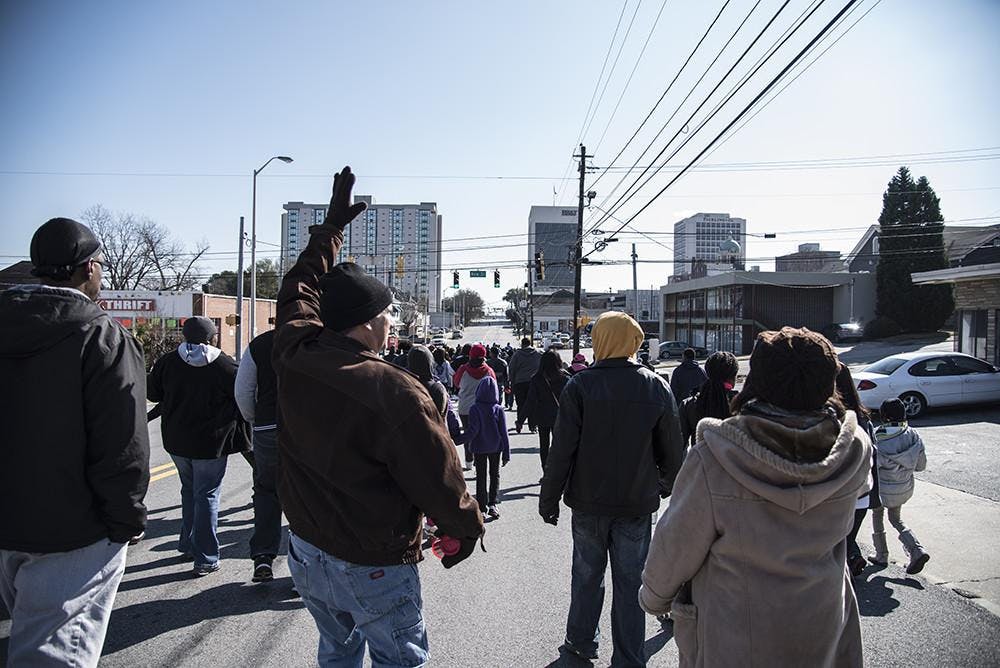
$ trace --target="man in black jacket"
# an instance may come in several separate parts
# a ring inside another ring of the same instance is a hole
[[[182,518],[178,551],[193,558],[195,575],[206,575],[219,569],[220,549],[216,533],[221,486],[226,469],[228,454],[249,449],[245,424],[238,412],[234,397],[234,385],[237,368],[235,361],[211,343],[218,336],[214,323],[206,317],[197,316],[185,319],[183,326],[185,342],[156,361],[147,381],[148,399],[159,403],[162,410],[161,429],[164,447],[175,463],[181,483]]]
[[[603,603],[604,577],[610,550],[613,583],[612,624],[613,653],[611,665],[645,666],[644,645],[645,620],[637,598],[651,534],[651,514],[659,508],[658,492],[668,495],[683,459],[683,446],[674,401],[667,383],[658,375],[631,361],[643,340],[643,330],[625,313],[607,312],[596,321],[592,334],[596,363],[570,378],[559,398],[559,408],[540,492],[539,513],[551,525],[558,522],[560,496],[573,509],[572,530],[574,543],[570,607],[563,650],[583,658],[596,659],[599,639],[598,624]]]
[[[275,330],[269,330],[257,336],[251,341],[240,362],[235,384],[235,399],[245,420],[253,426],[253,449],[254,455],[253,484],[254,528],[250,540],[250,554],[254,564],[252,582],[265,582],[273,579],[273,562],[279,550],[281,539],[281,520],[282,512],[277,492],[278,462],[277,437],[277,380],[271,361]]]
[[[44,285],[17,286],[0,294],[0,403],[4,408],[3,434],[0,441],[0,595],[12,618],[7,658],[10,665],[97,665],[117,589],[125,568],[126,543],[145,529],[146,509],[143,503],[149,480],[149,451],[145,412],[145,377],[141,346],[97,305],[104,263],[100,242],[88,228],[70,219],[56,217],[37,229],[31,241],[32,272]]]
[[[678,405],[684,400],[696,392],[708,379],[707,375],[695,359],[696,355],[695,350],[689,347],[683,351],[683,361],[674,371],[671,377],[670,384],[671,390]]]

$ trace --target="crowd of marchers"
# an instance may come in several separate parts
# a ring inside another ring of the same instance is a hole
[[[319,631],[318,664],[361,667],[367,650],[373,665],[421,666],[430,660],[417,564],[428,547],[448,569],[473,556],[491,520],[499,519],[499,471],[510,459],[509,433],[537,432],[541,473],[538,512],[544,522],[557,526],[563,503],[572,510],[571,598],[560,652],[590,661],[598,656],[606,568],[612,566],[611,666],[645,666],[645,613],[672,625],[682,665],[863,665],[858,606],[850,580],[868,565],[855,539],[868,509],[873,511],[874,564],[888,562],[883,512],[897,532],[916,574],[930,557],[901,519],[901,508],[913,493],[913,472],[926,466],[922,443],[897,400],[885,403],[879,426],[861,405],[849,373],[825,337],[805,329],[785,328],[758,336],[743,386],[736,389],[738,362],[730,353],[713,353],[701,368],[691,351],[668,380],[635,359],[645,334],[626,313],[605,312],[592,327],[593,362],[578,355],[568,369],[555,351],[471,344],[457,350],[408,345],[384,352],[397,315],[389,289],[352,263],[335,264],[345,228],[367,205],[351,201],[354,176],[347,167],[336,176],[325,222],[311,227],[309,243],[280,285],[276,328],[253,339],[238,364],[217,347],[214,323],[198,316],[184,321],[184,342],[145,371],[140,345],[96,304],[104,266],[101,243],[88,228],[67,218],[50,219],[34,233],[29,251],[39,286],[19,286],[0,293],[0,369],[6,420],[0,455],[0,595],[11,616],[8,665],[97,665],[129,545],[143,538],[149,470],[148,418],[156,416],[181,482],[181,527],[176,549],[190,558],[194,575],[208,576],[221,568],[217,525],[221,486],[230,454],[243,454],[254,468],[254,529],[249,548],[255,582],[270,581],[282,541],[282,513],[288,520],[287,562],[294,584]],[[476,469],[475,495],[470,494],[462,470]],[[653,527],[662,498],[670,504]],[[517,402],[513,427],[505,415]]]

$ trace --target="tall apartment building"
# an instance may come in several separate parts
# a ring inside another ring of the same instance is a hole
[[[536,252],[544,252],[545,278],[534,283],[534,291],[548,292],[563,288],[573,288],[575,283],[575,272],[568,262],[576,247],[577,219],[578,212],[576,207],[543,206],[531,206],[529,213],[528,230],[529,234],[528,261],[533,268]]]
[[[344,229],[345,239],[336,262],[353,261],[406,299],[410,299],[429,312],[440,310],[442,218],[434,202],[422,202],[418,204],[376,204],[371,195],[356,195],[353,202],[365,201],[369,208]],[[289,202],[283,205],[284,212],[281,219],[281,235],[282,257],[285,267],[289,267],[308,242],[308,226],[322,223],[328,205]]]
[[[699,213],[674,223],[674,269],[673,274],[677,276],[691,273],[691,258],[706,263],[709,274],[732,269],[731,262],[728,267],[723,267],[720,263],[723,253],[720,249],[720,245],[731,238],[739,244],[740,249],[736,259],[741,267],[746,263],[746,219],[734,218],[726,213]]]

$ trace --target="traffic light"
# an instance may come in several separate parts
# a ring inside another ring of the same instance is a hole
[[[501,287],[500,278],[500,274],[499,270],[495,270],[494,273],[494,286],[495,288],[499,288]]]
[[[397,277],[402,278],[404,273],[404,257],[401,255],[396,257],[396,264],[395,271]]]
[[[452,287],[456,289],[460,288],[459,287],[459,272],[454,270],[453,275],[453,283]]]
[[[545,275],[544,268],[544,254],[541,250],[535,253],[535,278],[540,281],[544,279]]]

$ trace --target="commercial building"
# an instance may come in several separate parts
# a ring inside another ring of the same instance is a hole
[[[529,213],[528,229],[529,239],[527,260],[533,268],[537,252],[543,252],[545,279],[534,281],[534,289],[536,293],[546,293],[565,288],[573,289],[575,282],[575,273],[569,262],[576,248],[578,213],[577,207],[539,206],[531,206]]]
[[[691,265],[697,263],[705,263],[708,276],[744,267],[746,258],[746,219],[734,218],[727,213],[698,213],[675,223],[674,228],[674,264],[673,275],[678,276],[691,274]],[[733,252],[725,249],[722,244],[730,240],[735,241],[740,247]]]
[[[365,201],[369,208],[346,228],[344,244],[337,258],[338,262],[353,261],[392,289],[402,301],[414,301],[423,312],[434,312],[440,310],[442,218],[435,202],[422,202],[418,204],[377,204],[371,195],[356,195],[353,202]],[[308,226],[322,223],[326,213],[327,204],[308,204],[301,202],[289,202],[283,205],[284,212],[281,218],[281,249],[284,266],[289,267],[308,242]]]
[[[832,323],[851,322],[866,322],[874,317],[875,297],[875,275],[870,273],[773,272],[736,271],[718,275],[670,283],[660,288],[663,312],[660,327],[660,340],[678,340],[713,351],[722,350],[748,355],[758,332],[786,327],[807,327],[819,332]]]
[[[819,243],[799,244],[797,252],[775,257],[775,271],[780,272],[790,271],[801,272],[836,272],[845,270],[845,266],[839,251],[821,251]]]

